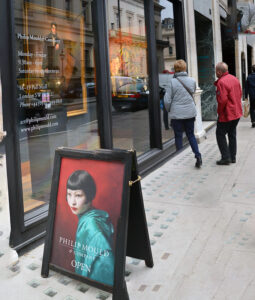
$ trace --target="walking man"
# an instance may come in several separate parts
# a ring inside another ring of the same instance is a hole
[[[245,96],[246,100],[249,94],[250,108],[250,115],[252,126],[254,129],[255,127],[255,65],[253,65],[252,68],[252,72],[247,78],[245,85]]]
[[[228,66],[225,62],[221,62],[216,65],[216,75],[218,79],[214,84],[217,87],[216,94],[218,105],[217,111],[218,117],[216,132],[217,143],[221,154],[221,159],[216,162],[219,165],[228,165],[236,162],[237,145],[236,138],[236,128],[238,124],[239,120],[242,115],[242,102],[241,104],[242,91],[239,80],[228,72]],[[227,144],[226,134],[228,137],[228,142]]]

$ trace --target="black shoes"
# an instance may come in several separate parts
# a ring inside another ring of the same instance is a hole
[[[252,122],[252,128],[255,128],[255,122]]]
[[[217,161],[216,162],[217,165],[229,165],[231,163],[236,163],[236,159],[234,158],[232,159],[227,159],[227,160],[225,159],[221,159]]]
[[[196,167],[197,168],[201,168],[202,164],[202,158],[200,157],[198,158],[196,158],[195,168]]]
[[[229,165],[230,164],[230,160],[221,159],[215,162],[217,163],[215,164],[220,165]]]

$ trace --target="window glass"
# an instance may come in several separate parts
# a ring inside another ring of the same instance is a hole
[[[159,74],[159,87],[164,89],[169,79],[173,77],[174,71],[174,63],[176,59],[176,50],[174,22],[173,6],[171,2],[166,0],[159,0],[157,5],[154,6],[155,10],[156,39],[157,54]],[[161,118],[162,138],[164,143],[173,137],[173,131],[170,126],[170,121],[168,118],[168,114],[164,108],[163,103],[163,99],[161,99]]]
[[[201,103],[202,117],[203,121],[210,121],[217,120],[217,104],[214,84],[215,80],[215,65],[214,54],[213,31],[213,26],[212,21],[207,18],[199,13],[195,11],[195,19],[196,39],[198,67],[198,85],[202,90],[201,99]],[[232,51],[228,52],[228,58],[231,52]]]
[[[109,0],[107,9],[108,17],[109,49],[112,92],[112,109],[113,131],[113,143],[115,148],[129,149],[134,148],[139,155],[150,149],[149,138],[149,126],[148,103],[149,92],[148,87],[147,54],[147,46],[145,30],[144,2],[140,0],[123,1],[119,0]]]
[[[94,48],[94,34],[92,28],[91,1],[79,0],[52,1],[38,0],[31,1],[15,0],[15,9],[16,53],[17,101],[19,135],[24,208],[25,214],[48,203],[53,165],[54,153],[57,147],[69,147],[83,149],[92,149],[99,148],[98,126],[96,111],[96,98]]]

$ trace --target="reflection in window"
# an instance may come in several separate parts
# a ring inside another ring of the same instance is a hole
[[[158,60],[159,76],[159,84],[160,88],[164,88],[168,82],[169,78],[173,76],[173,69],[174,63],[176,59],[175,52],[175,33],[174,24],[173,7],[172,3],[167,0],[159,0],[160,6],[155,6],[155,24],[159,24],[156,33],[157,56]],[[161,115],[162,125],[161,123],[163,143],[174,137],[173,136],[173,132],[171,128],[169,123],[168,114],[164,108],[163,103],[163,99],[161,99]]]
[[[115,19],[116,23],[115,21],[116,25],[116,28],[120,28],[120,15],[119,17],[120,13],[121,12],[117,12],[116,14],[115,12]],[[113,22],[112,24],[114,24]]]
[[[132,29],[132,17],[128,16],[128,32],[131,33]]]
[[[169,54],[172,55],[173,53],[173,48],[170,44],[169,49]]]
[[[52,0],[46,0],[47,12],[49,15],[51,12],[52,4]]]
[[[144,16],[144,6],[143,1],[134,0],[128,1],[108,0],[108,19],[109,41],[110,66],[112,89],[112,102],[113,110],[112,114],[113,120],[113,142],[115,148],[122,148],[126,149],[135,148],[139,154],[149,150],[149,131],[148,108],[148,98],[149,96],[146,52],[147,46],[144,24],[143,20]]]
[[[24,210],[28,212],[48,202],[55,149],[62,146],[83,149],[92,149],[99,148],[99,143],[97,126],[94,58],[93,55],[94,39],[91,25],[85,25],[85,16],[92,11],[88,8],[92,2],[75,0],[55,1],[46,0],[46,6],[41,5],[43,1],[37,0],[31,2],[15,0],[15,22],[17,55],[16,66],[19,125],[20,149]]]
[[[69,12],[71,11],[71,0],[65,0],[65,10]]]
[[[142,20],[138,20],[139,26],[139,36],[142,36],[143,32],[143,21]]]
[[[71,9],[71,0],[65,0],[65,5],[66,17],[69,18],[70,17]]]

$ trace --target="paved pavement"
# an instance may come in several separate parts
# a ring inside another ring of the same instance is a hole
[[[153,269],[148,269],[143,261],[127,258],[126,271],[127,286],[131,300],[186,300],[190,299],[195,300],[233,300],[237,299],[254,300],[255,296],[255,129],[251,128],[249,120],[242,120],[238,128],[238,148],[237,163],[226,166],[216,166],[215,161],[220,158],[215,138],[215,128],[207,134],[207,139],[199,146],[203,156],[203,167],[198,171],[194,166],[195,160],[189,147],[142,180],[142,185],[154,261],[155,265]],[[18,258],[6,245],[9,231],[6,221],[6,207],[0,211],[0,298],[9,300],[52,299],[74,300],[83,299],[111,299],[111,295],[92,288],[50,270],[50,277],[46,279],[41,278],[40,271],[42,261],[43,245]]]

